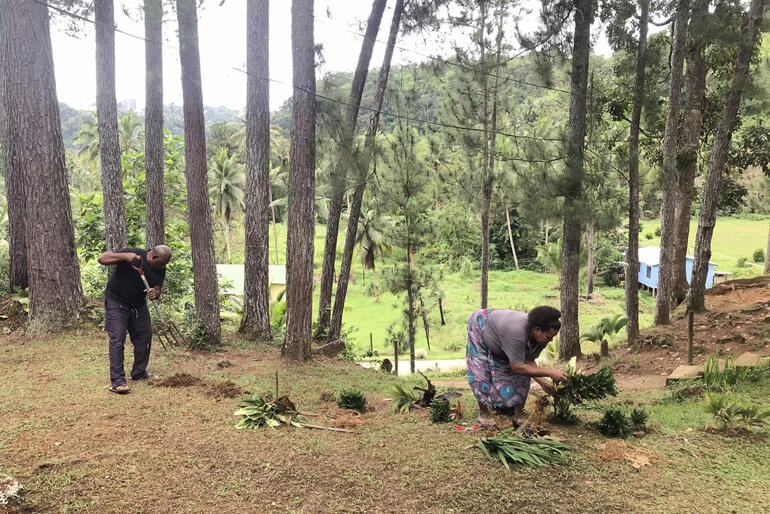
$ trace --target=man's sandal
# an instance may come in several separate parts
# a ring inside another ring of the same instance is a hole
[[[130,388],[127,385],[123,384],[124,385],[114,386],[108,386],[107,389],[111,392],[118,394],[126,394],[130,392]]]

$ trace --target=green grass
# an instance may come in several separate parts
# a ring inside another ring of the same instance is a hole
[[[441,327],[438,309],[432,301],[428,301],[431,345],[431,350],[427,352],[427,359],[455,359],[464,357],[467,318],[478,308],[480,292],[480,271],[467,274],[446,271],[440,284],[446,295],[443,303],[446,325]],[[372,296],[365,295],[365,285],[372,280],[372,275],[355,260],[352,269],[353,280],[350,284],[345,309],[344,321],[359,354],[369,349],[369,334],[372,334],[373,348],[379,352],[380,358],[393,356],[393,346],[385,341],[389,324],[402,318],[403,302],[401,298],[386,292],[381,294],[379,302]],[[718,270],[736,272],[736,276],[754,276],[762,273],[761,265],[750,263],[753,251],[766,245],[768,220],[748,220],[732,218],[719,218],[715,230],[712,261],[720,265]],[[489,275],[489,307],[524,310],[539,305],[559,306],[558,275],[537,273],[526,271],[491,271]],[[580,325],[581,332],[604,317],[624,312],[624,291],[620,288],[599,287],[595,290],[602,295],[604,301],[580,302]],[[654,311],[654,298],[640,290],[640,323],[643,328],[652,324]],[[235,219],[233,226],[233,263],[243,263],[243,228],[241,219]],[[325,238],[325,226],[318,225],[315,232],[314,268],[317,278],[321,271]],[[659,245],[659,238],[645,239],[644,234],[653,233],[660,222],[644,222],[639,244],[646,246]],[[279,246],[279,262],[285,265],[286,226],[280,223],[277,227]],[[422,320],[417,319],[416,348],[428,349]],[[224,244],[218,229],[216,246],[219,262],[225,262]],[[338,237],[338,255],[336,269],[339,270],[345,226]],[[275,264],[273,230],[270,226],[270,263]],[[584,353],[598,353],[598,347],[590,342],[583,342]],[[690,241],[693,246],[697,229],[697,218],[691,221]],[[317,283],[314,292],[314,316],[317,312],[319,290]],[[749,262],[745,268],[737,268],[737,259],[747,257]],[[460,350],[447,349],[450,344],[460,345]],[[378,261],[378,272],[381,280],[382,263]],[[624,337],[624,331],[614,337],[618,341]]]
[[[763,273],[764,264],[753,263],[752,254],[757,249],[766,249],[770,219],[742,219],[730,217],[717,217],[712,244],[712,251],[711,262],[718,264],[717,271],[725,271],[735,273],[735,278],[759,276]],[[640,235],[640,246],[659,246],[660,238],[654,236],[656,229],[660,227],[660,221],[648,221],[642,223],[642,231]],[[697,232],[698,218],[692,218],[690,225],[688,255],[693,255]],[[737,261],[741,258],[747,258],[746,268],[738,268]],[[653,239],[647,239],[645,234],[653,234]]]

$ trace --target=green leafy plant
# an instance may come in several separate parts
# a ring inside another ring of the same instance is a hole
[[[643,409],[639,408],[634,408],[631,412],[629,417],[630,423],[632,428],[636,430],[641,430],[645,429],[647,422],[649,418],[649,414]]]
[[[602,434],[608,437],[621,438],[626,438],[630,432],[630,425],[628,419],[621,409],[614,408],[610,408],[606,410],[605,409],[603,417],[596,426],[598,431]]]
[[[753,252],[752,257],[752,258],[755,263],[763,263],[765,260],[765,252],[763,249],[759,248]]]
[[[555,387],[554,404],[554,417],[557,422],[568,423],[574,421],[575,417],[571,410],[572,406],[579,405],[589,401],[594,401],[602,399],[608,396],[615,396],[618,392],[613,374],[609,366],[602,367],[598,372],[588,375],[583,374],[575,370],[574,357],[567,368],[568,379]]]
[[[337,404],[339,408],[361,411],[365,408],[366,402],[366,398],[363,392],[360,389],[355,388],[351,389],[344,389],[339,392],[337,400]]]
[[[403,385],[397,383],[393,385],[389,396],[392,398],[392,412],[406,412],[410,410],[416,398],[415,394],[410,390],[406,389]]]
[[[447,401],[435,400],[430,403],[430,419],[432,423],[445,423],[450,421],[451,411],[450,403]]]
[[[740,268],[744,268],[747,267],[747,263],[748,259],[744,257],[742,257],[738,259],[737,258],[736,267]]]
[[[543,467],[562,458],[564,454],[572,449],[569,445],[552,440],[523,438],[504,435],[500,437],[486,438],[478,438],[477,445],[488,459],[494,461],[499,461],[509,470],[510,464],[528,467]]]
[[[300,427],[299,422],[303,420],[298,414],[289,412],[277,402],[267,401],[262,395],[254,395],[251,399],[241,402],[240,407],[233,415],[242,417],[241,421],[236,425],[236,429],[245,429],[243,428],[255,429],[267,426],[274,428],[286,423],[296,427]]]
[[[614,316],[602,318],[597,324],[589,328],[587,332],[581,335],[581,339],[587,340],[601,345],[601,356],[608,356],[608,338],[610,339],[626,326],[628,319],[620,313]]]
[[[710,393],[705,393],[705,411],[712,415],[711,423],[723,429],[728,430],[749,431],[755,429],[761,429],[770,427],[770,408],[762,408],[756,405],[752,406],[744,406],[735,401],[731,401],[724,395],[718,395]]]
[[[456,341],[451,341],[445,345],[445,350],[451,352],[455,352],[461,350],[464,346],[464,345]]]

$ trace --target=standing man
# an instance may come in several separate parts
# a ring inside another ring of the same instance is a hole
[[[168,246],[160,245],[148,251],[135,248],[122,249],[116,252],[103,252],[97,260],[101,265],[117,265],[105,289],[105,326],[109,336],[110,384],[109,391],[121,394],[129,393],[130,389],[126,383],[124,367],[124,348],[127,331],[134,347],[134,362],[131,373],[132,380],[143,380],[155,377],[146,371],[151,349],[152,326],[146,298],[159,299],[166,272],[166,266],[171,259],[171,252]],[[150,286],[149,290],[145,288],[140,276],[142,270]]]

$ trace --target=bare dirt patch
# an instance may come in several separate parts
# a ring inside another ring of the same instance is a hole
[[[161,380],[152,382],[153,385],[160,387],[187,387],[204,385],[203,380],[198,377],[185,373],[178,373]]]
[[[215,384],[209,384],[206,389],[206,395],[212,398],[218,399],[229,398],[236,398],[242,396],[247,392],[230,380],[219,382]]]

